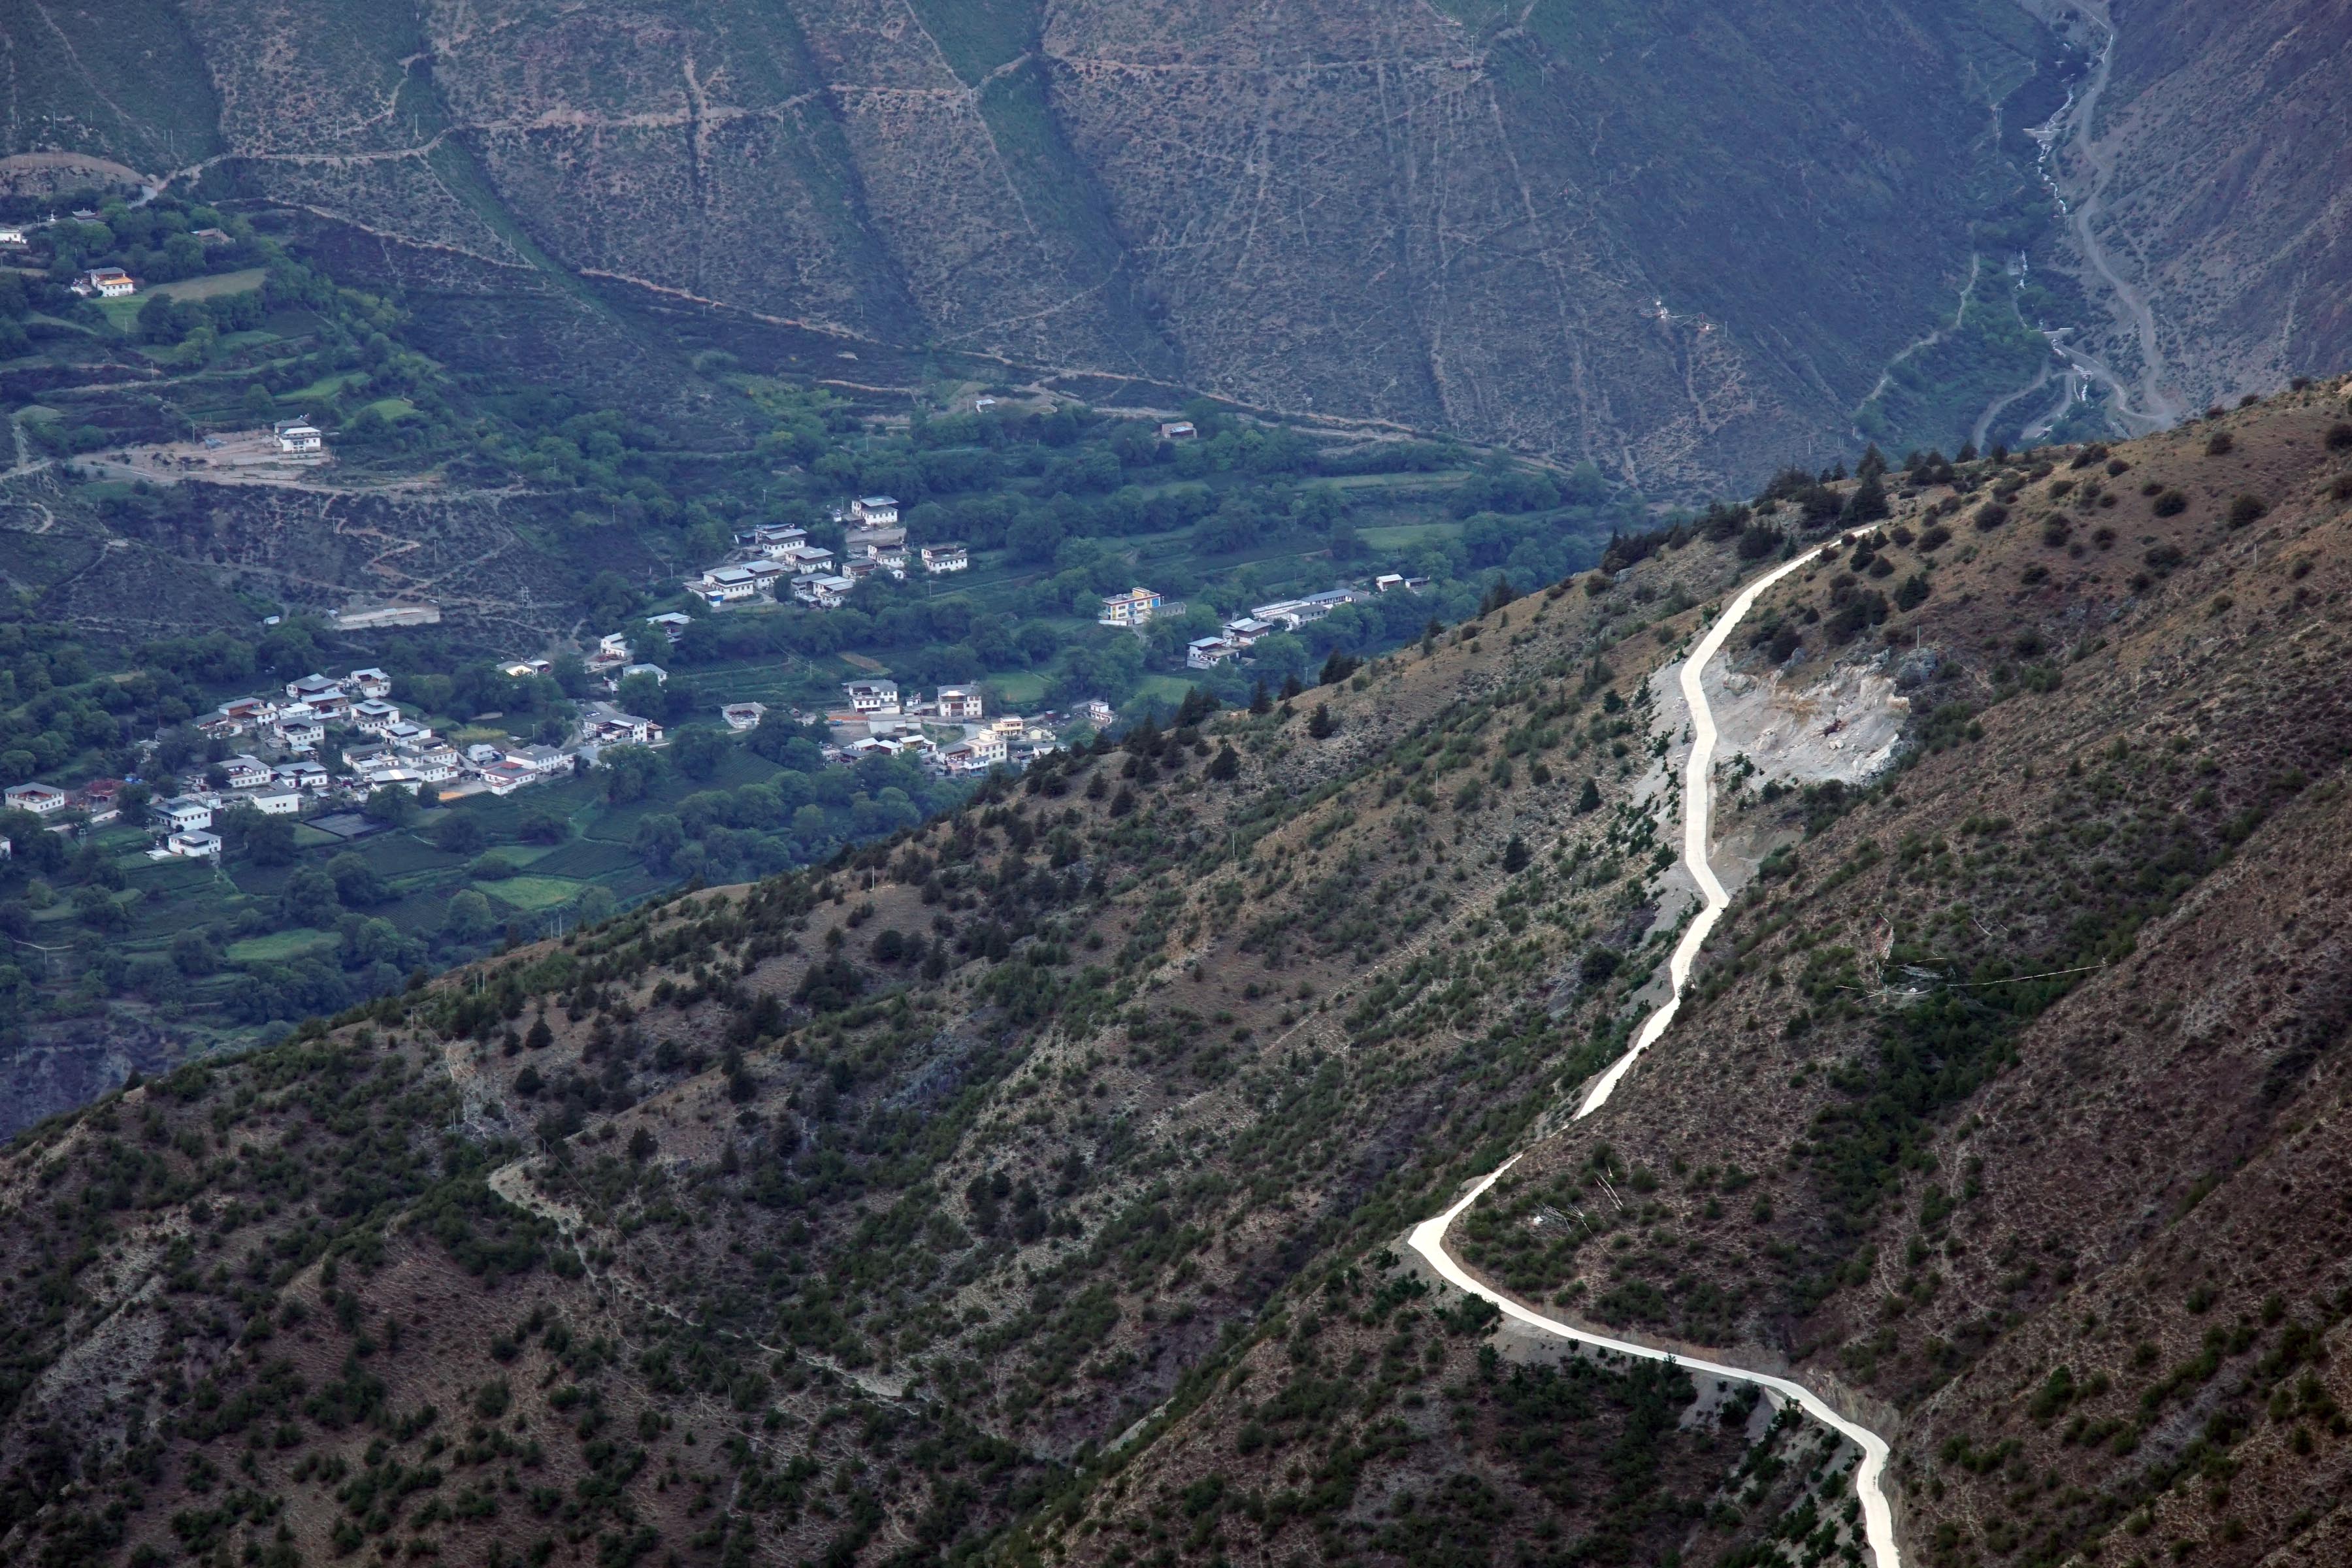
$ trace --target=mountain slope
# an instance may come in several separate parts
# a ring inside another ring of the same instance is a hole
[[[1983,209],[1995,107],[2047,68],[2048,41],[2006,0],[1948,6],[1833,4],[1784,16],[1687,5],[1634,16],[1552,4],[1194,8],[1178,15],[1121,0],[1048,7],[1029,0],[570,8],[530,4],[318,7],[185,2],[140,5],[109,27],[44,6],[0,32],[27,60],[79,50],[52,85],[69,112],[17,110],[5,151],[60,146],[304,214],[335,270],[431,306],[444,358],[534,366],[550,381],[665,384],[643,316],[695,302],[729,312],[750,335],[803,327],[854,343],[992,355],[1053,371],[1179,384],[1265,407],[1446,429],[1602,468],[1652,491],[1706,489],[1843,438],[1885,364],[1946,312]],[[83,47],[110,29],[137,50]],[[152,125],[109,107],[154,102]]]
[[[1807,493],[1618,549],[1607,571],[1507,605],[1262,714],[1201,715],[1068,760],[818,875],[689,894],[595,931],[511,953],[247,1058],[187,1069],[29,1133],[5,1160],[6,1551],[56,1563],[243,1545],[319,1561],[380,1547],[489,1562],[547,1552],[877,1563],[970,1550],[1002,1560],[1749,1561],[1851,1545],[1850,1450],[1711,1380],[1560,1355],[1428,1281],[1395,1244],[1467,1178],[1527,1154],[1454,1233],[1459,1257],[1524,1302],[1798,1375],[1891,1437],[1906,1557],[2057,1562],[2097,1541],[2217,1562],[2327,1561],[2343,1467],[2341,1161],[2332,1115],[2345,1032],[2341,879],[2310,856],[2340,837],[2352,728],[2332,609],[2352,582],[2346,389],[2331,385],[2131,446],[1894,477],[1887,542],[1789,580],[1710,677],[1723,733],[1718,863],[1738,891],[1675,1026],[1591,1119],[1567,1118],[1645,1009],[1688,891],[1674,863],[1682,745],[1672,662],[1728,589],[1806,529]]]

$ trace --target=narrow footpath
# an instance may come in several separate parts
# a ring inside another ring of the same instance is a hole
[[[1604,1106],[1643,1052],[1662,1036],[1673,1020],[1695,958],[1730,900],[1710,861],[1711,775],[1718,732],[1702,687],[1701,674],[1763,592],[1851,537],[1843,533],[1762,574],[1739,593],[1682,665],[1679,680],[1693,720],[1694,740],[1685,772],[1684,858],[1705,900],[1668,961],[1671,994],[1643,1024],[1628,1051],[1601,1075],[1578,1106],[1578,1121]],[[1630,1357],[1676,1363],[1694,1373],[1755,1384],[1798,1404],[1807,1415],[1858,1445],[1862,1457],[1854,1473],[1867,1540],[1876,1568],[1901,1568],[1889,1502],[1882,1483],[1890,1448],[1884,1437],[1835,1412],[1820,1396],[1790,1379],[1682,1355],[1569,1325],[1535,1310],[1474,1279],[1447,1250],[1444,1240],[1451,1225],[1521,1158],[1516,1155],[1465,1191],[1445,1212],[1413,1227],[1408,1242],[1447,1282],[1492,1304],[1517,1321],[1563,1339]]]

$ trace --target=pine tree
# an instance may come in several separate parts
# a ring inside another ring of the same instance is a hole
[[[1281,690],[1281,696],[1286,700],[1297,697],[1303,691],[1304,688],[1297,673],[1294,672],[1286,676]]]
[[[1213,781],[1228,782],[1237,777],[1240,771],[1240,759],[1230,744],[1223,745],[1207,770],[1207,776]]]
[[[1600,808],[1602,802],[1595,779],[1588,777],[1583,785],[1574,809],[1577,815],[1584,815]]]
[[[1515,834],[1507,843],[1502,859],[1502,868],[1506,875],[1515,875],[1525,868],[1532,861],[1532,856],[1523,839]]]
[[[1272,711],[1273,700],[1265,683],[1261,680],[1255,685],[1249,707],[1250,713],[1256,716],[1265,716]]]
[[[1318,740],[1327,738],[1336,731],[1338,726],[1327,704],[1318,704],[1310,716],[1307,731],[1310,737]]]

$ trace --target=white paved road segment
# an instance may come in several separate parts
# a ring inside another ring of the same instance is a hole
[[[1815,547],[1754,580],[1736,597],[1685,660],[1679,676],[1695,731],[1685,779],[1685,858],[1705,902],[1669,959],[1670,997],[1644,1021],[1628,1051],[1601,1076],[1579,1106],[1579,1120],[1604,1105],[1643,1052],[1662,1037],[1674,1017],[1695,956],[1730,900],[1710,863],[1711,773],[1718,733],[1701,686],[1701,673],[1765,590],[1826,551],[1837,549],[1850,534]],[[1837,1414],[1820,1397],[1792,1380],[1669,1352],[1568,1325],[1542,1315],[1476,1281],[1448,1252],[1444,1242],[1450,1226],[1518,1160],[1516,1155],[1468,1189],[1447,1211],[1413,1227],[1408,1244],[1455,1287],[1492,1303],[1509,1318],[1548,1333],[1628,1356],[1675,1362],[1695,1373],[1756,1384],[1798,1403],[1809,1415],[1855,1443],[1863,1455],[1855,1472],[1866,1538],[1877,1568],[1901,1568],[1890,1507],[1882,1484],[1889,1447],[1880,1436]]]

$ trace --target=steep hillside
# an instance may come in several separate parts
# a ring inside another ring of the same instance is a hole
[[[2217,1562],[2330,1561],[2343,1463],[2341,1176],[2331,1113],[2346,1024],[2338,843],[2352,730],[2334,609],[2352,580],[2346,388],[2330,385],[2147,442],[1885,478],[1894,517],[1765,597],[1719,668],[1721,868],[1738,890],[1675,1026],[1592,1118],[1569,1118],[1659,993],[1653,975],[1691,900],[1675,850],[1686,719],[1668,674],[1728,588],[1831,525],[1841,498],[1809,486],[1616,551],[1604,571],[1511,602],[1257,713],[1201,711],[991,788],[967,810],[808,875],[682,898],[373,1004],[268,1052],[178,1072],[28,1133],[5,1160],[6,1552],[40,1563],[251,1551],[270,1562],[439,1553],[446,1560],[1041,1561],[1760,1562],[1859,1554],[1846,1448],[1729,1381],[1559,1353],[1406,1260],[1402,1232],[1514,1151],[1525,1159],[1452,1233],[1456,1255],[1523,1303],[1801,1377],[1890,1437],[1906,1558],[2053,1562],[2102,1548]]]
[[[2071,263],[2101,322],[2092,344],[2113,372],[2123,406],[2150,422],[2171,418],[2252,392],[2272,392],[2292,376],[2331,372],[2344,363],[2352,326],[2342,303],[2352,258],[2339,203],[2339,141],[2318,129],[2344,123],[2346,30],[2335,7],[2299,0],[2249,5],[2185,0],[2125,6],[2106,0],[2030,0],[2029,6],[2065,30],[2095,59],[2049,164],[2067,205]]]
[[[657,322],[683,308],[729,321],[731,352],[858,355],[861,380],[920,375],[889,349],[964,352],[1055,372],[1185,385],[1262,407],[1444,429],[1604,469],[1646,489],[1702,491],[1842,442],[1882,371],[1947,314],[1981,226],[2027,188],[1998,132],[2000,105],[2057,99],[2052,43],[2010,0],[1949,5],[1835,4],[1751,16],[1699,5],[1606,16],[1561,3],[1195,7],[992,0],[573,8],[527,3],[331,6],[152,0],[102,14],[43,4],[0,24],[13,59],[44,86],[9,100],[0,153],[81,154],[300,215],[332,269],[417,303],[437,356],[695,404]],[[29,191],[55,172],[30,155],[0,165]]]

